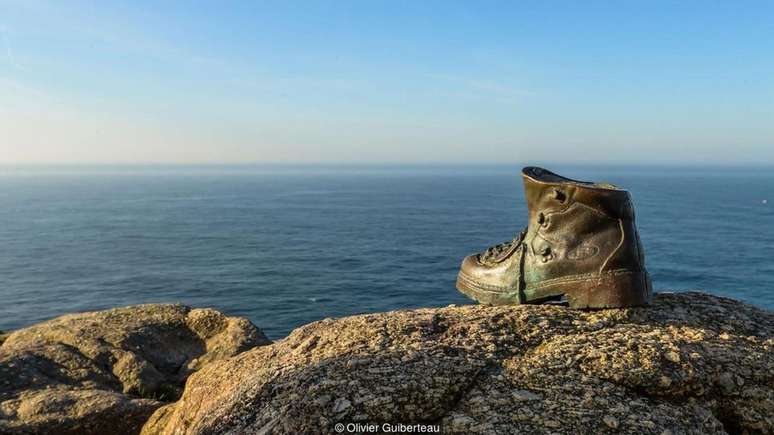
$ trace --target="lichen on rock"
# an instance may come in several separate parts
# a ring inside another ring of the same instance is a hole
[[[499,434],[542,433],[627,433],[631,434],[696,433],[774,433],[774,314],[735,301],[699,293],[657,294],[652,307],[593,311],[579,311],[556,306],[472,306],[411,310],[323,320],[297,329],[288,338],[209,365],[192,375],[180,400],[158,410],[143,428],[143,434],[301,434],[334,433],[336,423],[436,423],[444,433]]]

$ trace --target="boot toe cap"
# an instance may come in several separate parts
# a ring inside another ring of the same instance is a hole
[[[518,303],[513,299],[518,297],[517,283],[510,283],[511,278],[506,265],[499,265],[489,266],[480,263],[476,254],[464,258],[461,265],[456,284],[457,289],[473,299],[483,303],[496,305]]]

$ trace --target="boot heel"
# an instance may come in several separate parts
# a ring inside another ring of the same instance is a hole
[[[588,308],[614,308],[649,305],[652,297],[652,290],[649,276],[646,271],[623,272],[614,272],[602,274],[599,278],[592,279],[574,284],[572,290],[565,292],[565,297],[570,307],[579,309]]]

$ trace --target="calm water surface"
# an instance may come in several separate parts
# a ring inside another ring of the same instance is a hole
[[[323,318],[405,308],[470,303],[453,288],[461,257],[510,238],[527,223],[518,166],[480,166],[476,167],[352,167],[46,168],[0,168],[0,330],[14,329],[65,313],[147,302],[173,302],[212,307],[229,314],[248,317],[276,340],[303,323]],[[616,183],[632,191],[648,264],[657,290],[701,289],[773,309],[774,300],[774,168],[739,169],[607,168],[551,167],[565,176]]]

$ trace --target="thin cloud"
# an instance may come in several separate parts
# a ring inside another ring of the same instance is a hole
[[[475,78],[469,78],[445,74],[429,74],[426,76],[434,80],[439,80],[459,86],[469,90],[482,96],[496,97],[519,100],[522,97],[533,96],[537,94],[532,91],[514,87],[504,83],[491,80]]]
[[[10,41],[5,31],[0,29],[0,36],[1,34],[6,54],[8,64],[17,69],[23,70],[22,66],[16,61],[13,51],[11,47]]]

